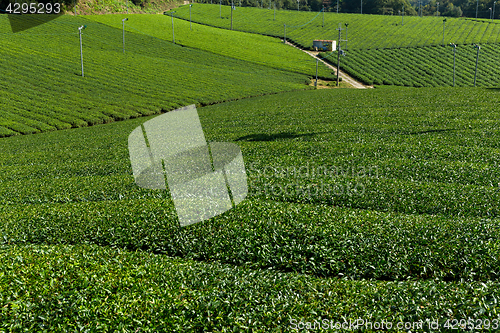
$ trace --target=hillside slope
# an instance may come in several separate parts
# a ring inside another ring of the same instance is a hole
[[[10,26],[6,15],[0,15],[0,30],[6,31],[0,40],[0,70],[2,77],[0,88],[2,95],[0,102],[0,136],[33,133],[95,124],[167,111],[186,104],[206,104],[245,97],[307,88],[308,76],[273,69],[263,66],[198,50],[188,49],[153,37],[131,33],[127,34],[125,54],[122,48],[122,31],[108,26],[90,21],[84,17],[63,16],[44,24],[19,33],[9,33]],[[82,24],[88,26],[83,32],[83,53],[85,78],[81,76],[81,68],[78,29]],[[39,18],[27,16],[18,16],[23,20]]]
[[[127,145],[129,133],[149,117],[65,131],[0,139],[0,259],[0,301],[5,304],[0,315],[0,327],[44,328],[54,331],[77,327],[125,327],[128,331],[190,330],[220,331],[231,328],[293,331],[292,322],[328,319],[338,323],[365,317],[374,321],[413,322],[438,319],[443,332],[447,319],[461,318],[488,319],[491,324],[482,331],[493,332],[499,311],[500,220],[499,117],[499,91],[489,89],[411,88],[365,90],[347,89],[303,91],[253,98],[199,108],[198,112],[207,141],[236,142],[243,152],[249,187],[248,197],[233,209],[212,219],[180,229],[178,225],[175,209],[167,191],[141,189],[134,184]]]
[[[115,28],[122,28],[122,18],[129,18],[125,25],[125,30],[134,33],[138,33],[172,42],[175,34],[175,43],[181,45],[225,56],[271,67],[277,69],[315,76],[316,72],[316,63],[314,59],[290,46],[283,44],[279,39],[266,36],[210,27],[174,18],[174,31],[172,31],[172,21],[170,17],[163,15],[121,15],[97,15],[85,16],[90,20],[108,25]],[[334,77],[329,69],[324,64],[319,64],[318,71],[319,78],[333,79]]]
[[[339,35],[337,30],[340,23],[342,28],[342,39],[346,39],[346,25],[347,23],[347,48],[343,43],[342,47],[347,50],[360,49],[374,49],[439,45],[443,42],[443,24],[445,29],[444,40],[445,45],[451,42],[459,44],[486,43],[500,42],[500,23],[488,21],[474,20],[462,18],[446,18],[445,24],[442,17],[407,17],[380,15],[345,14],[310,12],[284,11],[277,11],[248,7],[238,7],[233,12],[233,29],[238,30],[274,36],[284,38],[284,25],[286,25],[286,37],[290,40],[304,48],[311,48],[314,39],[325,39],[338,40]],[[196,4],[191,9],[191,21],[228,29],[230,28],[231,6],[223,6],[219,10],[219,5],[203,4]],[[189,6],[182,6],[175,10],[175,16],[189,21]]]

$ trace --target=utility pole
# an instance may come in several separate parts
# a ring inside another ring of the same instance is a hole
[[[445,43],[444,45],[445,31],[445,25],[446,19],[444,19],[443,22],[443,37],[442,44],[444,47]]]
[[[453,66],[453,87],[455,87],[455,63],[456,53],[456,49],[457,45],[453,43],[450,43],[450,47],[451,45],[454,49],[454,53]]]
[[[173,41],[174,45],[175,43],[175,36],[174,27],[173,12],[171,13],[172,25]]]
[[[221,17],[221,0],[220,1],[220,19]]]
[[[337,0],[337,7],[336,5],[337,9],[336,7],[337,15],[339,12],[339,0]]]
[[[276,11],[276,7],[275,2],[273,2],[274,8],[274,16],[273,21],[275,21]]]
[[[323,10],[322,8],[323,16],[322,27],[324,27],[324,11],[325,9],[323,4]]]
[[[319,60],[320,59],[316,58],[316,80],[314,86],[317,87],[318,77],[318,64]]]
[[[345,42],[346,42],[345,46],[345,50],[347,50],[347,41],[348,43],[347,35],[348,23],[345,23],[346,30],[345,28],[346,32],[346,37]]]
[[[80,43],[81,63],[82,73],[82,77],[84,77],[84,68],[83,59],[82,42],[82,30],[86,28],[86,25],[84,25],[78,28],[79,32]]]
[[[340,66],[340,50],[341,36],[341,32],[342,28],[341,27],[341,23],[339,23],[339,28],[337,29],[339,32],[338,44],[337,49],[338,56],[337,67],[337,86],[339,86],[339,82],[340,82],[339,78]]]
[[[436,16],[439,16],[439,2],[437,2],[437,7]]]
[[[286,24],[284,24],[284,42],[286,45]]]
[[[493,9],[491,21],[493,22],[495,10],[496,1],[494,1],[493,5]]]
[[[123,34],[123,53],[125,53],[125,28],[124,30],[125,21],[129,20],[127,19],[129,18],[125,18],[122,20]]]
[[[191,15],[191,10],[192,4],[189,5],[189,10],[190,24],[190,30],[192,30],[192,26]]]
[[[360,10],[360,14],[362,14],[362,4],[363,0],[361,0]]]
[[[478,61],[480,49],[480,47],[477,43],[475,46],[474,44],[474,48],[477,48],[477,50],[476,64],[475,68],[474,83],[474,87],[476,87],[477,67],[478,69]]]
[[[231,4],[231,29],[229,30],[233,30],[233,1]]]
[[[404,25],[404,4],[403,2],[402,15],[402,25]]]
[[[476,16],[475,16],[477,20],[478,12],[478,4],[479,0],[477,0],[476,9]]]

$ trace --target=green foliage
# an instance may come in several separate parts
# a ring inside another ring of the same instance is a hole
[[[357,50],[349,51],[347,56],[342,58],[340,64],[342,69],[355,78],[368,84],[382,84],[417,87],[453,86],[453,47],[444,46],[411,48],[376,50]],[[500,87],[500,72],[497,68],[499,44],[487,44],[480,47],[476,85],[482,87]],[[474,86],[474,80],[477,50],[471,45],[462,45],[457,47],[456,54],[455,85],[461,87]],[[333,65],[337,65],[337,57],[335,53],[323,53],[320,55]]]
[[[126,54],[122,48],[122,31],[81,17],[62,16],[52,21],[20,33],[4,33],[0,41],[0,70],[2,74],[1,88],[3,97],[0,101],[0,126],[5,129],[0,131],[0,136],[32,133],[98,124],[168,111],[187,104],[206,104],[258,95],[305,88],[307,76],[288,72],[198,50],[188,49],[153,37],[128,32],[126,42]],[[88,25],[83,32],[83,50],[85,77],[81,77],[78,29],[82,25]],[[11,32],[7,15],[0,15],[0,30]],[[12,18],[20,20],[37,20],[37,16],[22,15]]]
[[[414,322],[427,319],[438,320],[441,328],[447,319],[470,318],[497,319],[499,309],[497,301],[499,286],[498,282],[475,283],[469,282],[404,281],[400,282],[366,281],[354,281],[335,279],[320,279],[304,275],[235,267],[214,262],[208,263],[171,258],[143,252],[135,252],[84,245],[80,246],[51,246],[3,247],[0,251],[0,301],[2,308],[0,315],[0,329],[8,331],[41,331],[62,332],[86,330],[91,331],[153,332],[166,331],[247,331],[264,332],[273,331],[294,332],[299,322],[308,322],[334,325],[359,319],[392,322]],[[492,323],[489,328],[481,331],[494,332]]]
[[[174,19],[175,42],[178,44],[224,56],[271,67],[271,68],[315,76],[316,72],[316,62],[312,57],[297,49],[284,44],[275,38],[246,33],[225,30],[197,24],[190,25],[188,21],[178,19]],[[167,41],[173,41],[171,18],[163,15],[145,15],[95,15],[87,17],[94,21],[106,24],[115,28],[122,28],[121,19],[129,16],[130,20],[126,22],[125,29],[133,33],[140,33]],[[332,79],[333,75],[326,66],[320,64],[318,74],[319,78]]]
[[[276,20],[273,10],[245,7],[233,10],[233,28],[236,30],[256,33],[283,38],[284,34],[284,25],[287,25],[286,38],[304,48],[311,48],[314,39],[338,40],[338,33],[337,29],[340,23],[344,29],[344,24],[348,23],[347,39],[349,40],[347,50],[362,49],[373,49],[440,45],[443,37],[443,17],[404,17],[404,25],[401,16],[395,15],[373,15],[325,13],[323,26],[323,14],[316,12],[276,11]],[[461,18],[447,18],[445,43],[453,42],[459,44],[482,43],[495,43],[500,32],[500,24],[489,22],[484,22]],[[192,9],[192,21],[218,27],[229,29],[231,12],[230,6],[222,6],[222,18],[220,18],[218,5],[202,4],[196,4]],[[174,15],[189,21],[189,6],[180,6]],[[342,39],[345,39],[345,31],[342,31]]]
[[[207,141],[236,142],[243,150],[249,185],[249,197],[232,210],[207,221],[184,228],[178,227],[175,209],[167,191],[141,189],[134,184],[127,146],[128,133],[148,119],[137,116],[152,115],[189,103],[206,104],[260,94],[303,88],[307,75],[286,72],[309,73],[310,67],[290,65],[286,71],[275,69],[277,57],[267,56],[264,66],[256,63],[250,51],[231,57],[170,45],[167,34],[146,30],[146,19],[139,18],[136,28],[152,36],[127,33],[127,54],[121,52],[121,31],[85,18],[63,17],[23,34],[5,34],[0,43],[0,66],[2,71],[0,137],[0,158],[0,330],[11,331],[239,331],[292,331],[292,322],[322,320],[341,322],[360,318],[397,323],[439,318],[442,332],[447,319],[498,319],[500,248],[500,173],[499,93],[496,89],[444,88],[423,89],[381,88],[366,90],[341,89],[301,91],[239,100],[198,109]],[[342,61],[349,65],[349,58],[367,62],[406,57],[418,64],[418,59],[396,53],[368,58],[368,53],[352,50]],[[86,78],[79,77],[78,37],[73,31],[83,23],[89,27],[83,32]],[[394,85],[399,83],[397,76],[381,77],[360,71],[360,76]],[[203,49],[218,53],[203,38],[193,39]],[[230,43],[237,42],[242,34],[220,34]],[[273,48],[271,40],[257,37],[267,51]],[[218,36],[214,30],[199,28],[207,38]],[[179,23],[181,41],[188,25]],[[159,15],[156,28],[169,18]],[[91,125],[97,126],[61,131],[56,130]],[[494,48],[484,48],[492,59]],[[23,137],[15,134],[46,132]],[[9,29],[0,16],[0,28]],[[110,16],[101,19],[112,25]]]
[[[121,329],[125,331],[160,331],[185,330],[216,331],[246,329],[291,331],[292,320],[304,321],[367,318],[398,322],[438,318],[443,326],[447,318],[498,318],[498,268],[500,264],[499,155],[498,108],[490,107],[500,100],[496,90],[456,88],[412,89],[387,88],[366,90],[337,89],[287,93],[220,104],[198,109],[207,141],[233,141],[242,148],[248,175],[249,197],[234,209],[208,221],[180,229],[168,192],[139,189],[131,174],[127,145],[128,134],[145,120],[139,118],[115,123],[29,136],[16,136],[0,139],[0,237],[2,244],[0,272],[0,326],[4,329],[66,331],[81,327],[91,330]],[[362,186],[365,193],[351,191],[342,193],[313,191],[322,184]],[[273,190],[291,184],[300,189],[287,192]]]
[[[499,135],[495,125],[500,114],[490,107],[498,98],[498,91],[478,89],[386,89],[295,92],[222,104],[200,109],[200,117],[208,141],[234,141],[241,146],[246,163],[249,186],[249,198],[234,209],[209,221],[181,229],[177,226],[175,210],[167,192],[139,189],[131,176],[127,147],[127,136],[143,119],[36,136],[6,138],[1,140],[2,184],[0,191],[3,218],[0,228],[4,244],[67,244],[94,243],[99,245],[148,250],[181,257],[324,276],[344,276],[352,279],[371,278],[382,280],[424,279],[485,281],[498,279],[497,267],[500,263],[500,212],[498,156]]]
[[[417,11],[410,5],[409,1],[403,0],[363,0],[363,6],[362,10],[363,14],[372,14],[393,15],[397,15],[399,9],[402,13],[404,6],[405,15],[417,15]],[[361,1],[355,1],[343,0],[341,3],[341,12],[356,13],[360,13],[361,9]]]

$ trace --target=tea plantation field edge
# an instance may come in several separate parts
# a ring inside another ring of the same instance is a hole
[[[26,134],[91,125],[168,111],[189,104],[203,105],[252,96],[310,88],[305,85],[311,76],[271,68],[198,50],[185,48],[153,37],[132,33],[127,33],[126,52],[122,50],[122,31],[94,22],[82,17],[61,16],[55,20],[20,33],[5,33],[0,41],[0,67],[2,72],[0,110],[1,114],[0,136]],[[88,25],[83,34],[84,78],[81,72],[78,27],[82,25]],[[0,15],[0,26],[3,32],[10,29],[7,15]]]
[[[175,34],[175,43],[181,45],[221,55],[262,65],[281,70],[304,74],[313,77],[316,73],[316,61],[308,55],[294,48],[284,44],[277,38],[216,28],[198,24],[179,19],[174,19],[174,34],[172,31],[171,18],[163,15],[132,15],[122,14],[118,15],[95,15],[85,16],[90,20],[108,25],[115,28],[122,28],[122,18],[129,18],[125,25],[125,30],[153,37],[172,42]],[[318,69],[318,78],[330,80],[334,79],[333,72],[320,62]]]
[[[210,220],[180,230],[168,191],[139,189],[132,178],[127,147],[127,135],[148,117],[72,130],[0,139],[1,224],[2,262],[2,328],[41,328],[63,331],[87,323],[87,327],[142,327],[144,331],[176,329],[223,330],[232,327],[269,331],[276,326],[287,332],[299,321],[369,318],[396,322],[438,318],[443,326],[448,319],[469,317],[492,320],[498,316],[499,235],[500,223],[496,194],[500,180],[497,125],[498,111],[490,103],[498,100],[498,91],[489,89],[448,88],[394,89],[387,88],[365,91],[348,89],[295,92],[241,100],[198,109],[207,140],[238,143],[246,163],[250,194],[238,207]]]
[[[340,67],[351,76],[367,84],[419,87],[453,86],[454,82],[453,75],[454,51],[452,47],[446,46],[433,46],[431,47],[423,47],[377,50],[353,50],[348,52],[346,56],[341,58]],[[500,44],[485,44],[480,47],[479,55],[473,45],[461,45],[457,47],[455,58],[455,86],[462,87],[473,87],[475,78],[477,87],[500,87],[500,72],[497,65],[499,59],[498,54]],[[333,65],[337,66],[337,53],[320,53],[320,56]],[[477,60],[477,73],[475,72]]]
[[[431,318],[443,332],[449,318],[494,318],[499,308],[494,301],[498,296],[498,282],[464,282],[414,281],[391,282],[379,281],[353,281],[333,278],[323,279],[296,273],[282,273],[271,270],[257,270],[211,262],[204,262],[168,257],[140,251],[129,251],[91,245],[30,245],[1,247],[0,251],[1,265],[0,300],[4,305],[0,314],[0,328],[4,330],[47,330],[60,332],[85,329],[91,331],[121,330],[127,332],[138,330],[145,332],[172,331],[205,331],[250,330],[260,333],[275,330],[292,332],[308,323],[332,328],[364,318],[372,323],[390,322],[395,327],[406,322],[430,324],[421,318]],[[485,332],[493,332],[494,323],[490,322]],[[367,326],[366,332],[376,332]]]
[[[348,42],[347,50],[358,50],[429,46],[435,46],[452,42],[457,44],[490,43],[499,43],[500,24],[495,22],[446,17],[446,22],[443,23],[443,17],[420,17],[414,16],[404,17],[403,21],[401,16],[349,14],[328,12],[324,13],[314,12],[280,10],[274,11],[266,8],[242,7],[237,6],[233,13],[233,29],[237,30],[284,38],[286,25],[286,39],[306,49],[312,49],[314,39],[338,40],[338,28],[340,23],[342,30],[342,40],[347,36]],[[191,9],[191,21],[225,29],[230,29],[231,23],[231,7],[212,4],[195,4]],[[174,16],[189,21],[190,6],[184,5],[175,10]],[[443,40],[443,24],[445,29]],[[165,12],[170,15],[172,11]]]

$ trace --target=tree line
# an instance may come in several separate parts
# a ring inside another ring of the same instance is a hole
[[[404,10],[404,15],[467,17],[473,17],[490,19],[494,15],[495,19],[500,17],[500,8],[494,8],[493,0],[337,0],[296,0],[196,0],[196,2],[210,3],[226,5],[234,4],[235,6],[256,7],[273,9],[275,5],[276,9],[307,11],[321,11],[324,7],[326,12],[336,12],[338,7],[338,13],[355,13],[389,15],[402,15]]]

